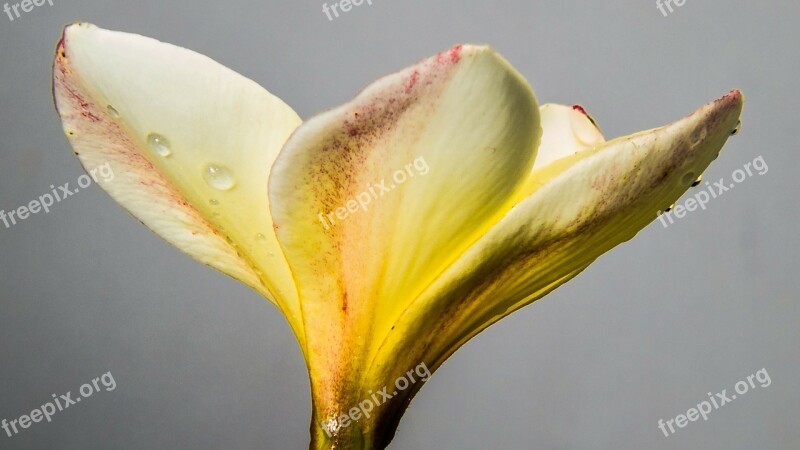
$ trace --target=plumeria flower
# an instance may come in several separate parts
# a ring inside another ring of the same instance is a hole
[[[504,59],[489,47],[460,45],[372,83],[352,101],[303,122],[290,107],[252,81],[197,53],[140,36],[76,24],[66,27],[54,60],[54,99],[70,143],[87,171],[108,163],[117,177],[100,185],[139,220],[178,249],[259,291],[287,317],[307,361],[312,394],[311,448],[369,449],[387,446],[406,407],[428,376],[465,342],[496,321],[543,296],[580,273],[599,256],[633,236],[682,195],[716,157],[738,123],[744,101],[736,90],[670,125],[606,141],[594,121],[582,108],[548,104],[540,107],[528,82]]]

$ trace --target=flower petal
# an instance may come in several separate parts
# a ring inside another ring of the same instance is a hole
[[[517,193],[515,197],[515,204],[527,197],[535,190],[541,187],[543,181],[536,175],[541,168],[559,160],[593,148],[605,142],[604,138],[594,120],[579,105],[569,106],[554,104],[546,104],[541,106],[540,111],[542,130],[541,144],[538,149],[535,162],[524,185]]]
[[[501,57],[487,47],[459,46],[374,83],[351,102],[305,122],[290,138],[276,162],[270,180],[270,199],[278,237],[299,287],[306,329],[315,329],[315,340],[308,336],[312,376],[317,372],[313,367],[336,367],[349,359],[356,367],[359,349],[372,343],[371,329],[387,329],[409,301],[510,208],[509,200],[530,172],[539,136],[539,114],[535,98],[527,82]]]
[[[658,211],[675,202],[716,157],[736,125],[742,111],[743,99],[740,92],[733,91],[724,97],[700,109],[691,115],[668,126],[616,139],[593,149],[554,162],[535,171],[541,185],[532,195],[516,206],[494,227],[474,245],[408,308],[392,333],[388,333],[381,353],[402,355],[397,363],[401,367],[424,359],[433,370],[460,346],[480,331],[519,308],[543,296],[580,272],[599,256],[617,245],[630,239],[640,230],[655,219]],[[376,364],[371,378],[383,380],[395,376]],[[426,336],[415,340],[412,336]]]
[[[83,23],[66,27],[55,57],[53,87],[56,105],[73,149],[88,172],[107,165],[114,172],[114,180],[99,183],[113,198],[156,233],[191,256],[243,282],[277,303],[290,317],[298,315],[296,293],[290,273],[274,235],[268,203],[267,182],[271,166],[285,140],[302,121],[292,109],[252,81],[197,53],[141,36],[105,30]]]
[[[606,141],[592,118],[579,105],[569,106],[554,104],[545,104],[540,108],[541,122],[543,133],[532,172],[537,170],[557,160],[594,147]]]

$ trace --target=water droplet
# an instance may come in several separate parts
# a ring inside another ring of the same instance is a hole
[[[683,176],[682,183],[686,185],[687,185],[691,184],[693,187],[694,183],[697,179],[697,175],[693,172],[689,172]]]
[[[212,164],[207,166],[203,174],[205,181],[213,188],[224,191],[233,188],[235,184],[235,180],[229,170],[219,165]]]
[[[701,124],[694,132],[691,137],[691,146],[694,147],[700,143],[706,138],[707,134],[707,130],[705,126]]]
[[[703,175],[701,174],[698,178],[694,180],[694,181],[691,185],[691,187],[695,187],[702,183],[703,177]]]
[[[112,106],[110,105],[107,106],[107,111],[110,116],[115,119],[119,118],[120,116],[119,112]]]
[[[165,157],[171,156],[172,152],[169,141],[164,137],[160,135],[155,133],[151,133],[147,139],[149,147],[160,156]]]
[[[218,200],[214,199],[210,199],[209,201],[210,205],[215,206],[215,207],[220,205],[220,203]],[[216,215],[218,215],[218,213],[213,213]]]
[[[731,135],[732,136],[737,134],[740,132],[742,125],[742,123],[740,119],[737,123],[736,127],[732,130]]]
[[[264,234],[258,233],[256,236],[256,241],[258,241],[260,243],[265,243],[266,241],[266,237]]]

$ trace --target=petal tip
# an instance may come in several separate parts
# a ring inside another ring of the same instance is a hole
[[[744,102],[744,96],[741,90],[737,89],[734,89],[713,103],[710,116],[714,119],[715,115],[718,123],[723,123],[730,128],[731,124],[735,125],[740,119],[743,110]]]
[[[62,33],[62,41],[70,37],[73,33],[78,32],[82,30],[86,30],[96,28],[98,28],[93,24],[87,22],[77,21],[68,24],[64,26]]]
[[[737,89],[733,89],[727,94],[724,97],[732,100],[739,101],[743,102],[744,98],[744,94],[743,93],[740,89],[736,88]]]
[[[721,107],[737,108],[741,108],[744,103],[744,95],[741,90],[737,89],[732,89],[731,91],[719,99],[715,102]]]

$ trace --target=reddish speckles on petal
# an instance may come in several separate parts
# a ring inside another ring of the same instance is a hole
[[[93,122],[98,122],[102,119],[90,111],[88,110],[83,110],[82,112],[81,110],[81,115],[87,119]]]
[[[406,94],[410,94],[412,90],[418,81],[420,76],[419,72],[418,70],[414,70],[406,86],[405,92]]]
[[[358,127],[354,125],[349,123],[345,123],[348,135],[351,137],[355,137],[359,135],[360,131]]]
[[[444,51],[436,55],[435,60],[436,64],[440,65],[447,63],[454,64],[459,62],[461,58],[463,49],[463,45],[458,45],[447,51]]]
[[[461,53],[463,49],[463,45],[459,45],[450,50],[450,56],[451,62],[456,63],[460,61],[461,57]]]
[[[332,211],[364,190],[364,185],[373,180],[364,180],[353,177],[353,171],[347,167],[370,165],[376,165],[383,157],[379,156],[383,139],[391,139],[397,127],[403,126],[406,139],[414,139],[409,135],[424,127],[424,115],[434,107],[456,69],[455,62],[461,58],[463,47],[459,46],[440,53],[436,57],[425,60],[401,73],[379,92],[371,92],[367,95],[362,94],[349,104],[347,110],[342,110],[337,131],[329,134],[324,142],[319,143],[314,156],[320,160],[315,166],[326,169],[308,173],[307,184],[318,189],[314,194],[320,211]],[[406,113],[412,108],[418,113],[410,118],[417,127],[406,123]],[[334,228],[331,233],[335,234],[342,228]]]

